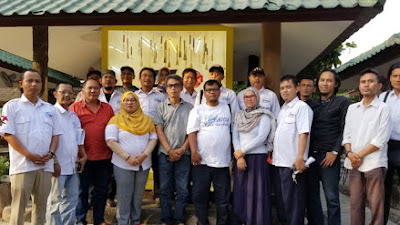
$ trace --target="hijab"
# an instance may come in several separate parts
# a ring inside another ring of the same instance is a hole
[[[259,123],[260,117],[264,114],[268,116],[270,120],[271,127],[266,141],[267,145],[267,149],[268,151],[272,150],[272,144],[276,127],[276,123],[275,118],[271,112],[267,109],[263,108],[259,106],[260,96],[258,90],[253,87],[248,87],[244,92],[244,94],[249,91],[252,91],[256,96],[256,106],[251,109],[247,108],[236,113],[235,118],[235,123],[239,132],[245,133],[249,132]]]
[[[143,113],[142,108],[141,110],[140,103],[138,97],[135,93],[131,91],[126,91],[123,95],[121,99],[121,104],[120,111],[118,114],[111,118],[108,124],[116,124],[116,126],[122,130],[129,132],[136,135],[143,135],[149,133],[154,133],[156,132],[154,124],[151,118]],[[130,114],[126,112],[123,106],[123,101],[129,94],[133,95],[137,102],[138,106],[137,110]]]

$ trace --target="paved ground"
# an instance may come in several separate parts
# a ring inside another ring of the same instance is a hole
[[[142,225],[152,225],[159,224],[159,222],[161,211],[156,205],[154,201],[145,199],[143,203],[142,211],[143,221]],[[342,224],[346,225],[350,224],[350,200],[348,196],[341,194],[340,196],[341,206]],[[187,214],[190,215],[187,220],[186,225],[195,225],[196,220],[194,216],[194,212],[193,205],[189,205],[187,208]],[[391,220],[387,225],[393,225],[400,224],[400,210],[392,210]],[[210,210],[210,224],[215,225],[215,208]],[[370,219],[370,212],[368,208],[366,208],[366,225]],[[114,214],[115,216],[115,208],[110,208],[107,210],[111,215]],[[8,222],[0,221],[0,225],[8,225]],[[321,198],[323,202],[323,205],[326,205],[324,199],[325,198]],[[31,223],[24,223],[27,225]],[[326,214],[326,209],[324,209],[324,210]],[[110,220],[106,222],[111,222]]]

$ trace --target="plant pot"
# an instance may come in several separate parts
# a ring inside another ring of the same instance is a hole
[[[0,182],[6,183],[10,183],[10,176],[8,175],[3,175],[1,176],[0,177]]]

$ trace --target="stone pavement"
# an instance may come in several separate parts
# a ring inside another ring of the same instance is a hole
[[[160,224],[161,209],[157,207],[155,201],[145,198],[143,202],[142,211],[142,225],[153,225]],[[340,195],[341,206],[342,224],[346,225],[350,224],[350,198],[342,193]],[[194,216],[194,209],[191,203],[187,208],[187,215],[189,215],[186,222],[186,225],[196,225],[196,219]],[[391,214],[391,220],[387,225],[393,225],[400,224],[400,211],[398,210],[392,209]],[[107,207],[106,222],[111,223],[115,221],[114,214],[115,216],[115,208]],[[215,208],[213,207],[210,211],[210,225],[215,225]],[[366,225],[370,219],[370,213],[369,208],[366,208]],[[324,207],[325,216],[326,218],[326,204],[324,199],[325,198],[321,196],[322,203]],[[8,225],[8,223],[1,219],[0,225]],[[25,225],[31,224],[27,222]]]

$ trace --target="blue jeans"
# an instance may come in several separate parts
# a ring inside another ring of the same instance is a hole
[[[52,177],[52,188],[48,200],[46,219],[48,225],[75,225],[75,210],[78,204],[79,188],[79,174],[74,174],[72,175],[62,175],[57,178]]]
[[[85,165],[84,171],[80,175],[80,186],[79,201],[76,210],[77,224],[87,224],[86,217],[87,212],[89,208],[88,200],[89,188],[93,184],[92,200],[93,198],[93,217],[94,225],[104,222],[104,214],[109,184],[111,171],[111,159],[104,159],[106,160],[90,161],[88,160]]]
[[[311,154],[317,161],[311,164],[308,170],[307,179],[307,188],[308,192],[307,205],[307,217],[309,225],[319,225],[324,224],[324,218],[321,204],[320,195],[320,181],[322,181],[323,188],[327,204],[328,214],[328,225],[340,225],[341,223],[340,201],[339,198],[339,186],[338,188],[340,177],[340,157],[338,156],[336,160],[332,166],[328,168],[323,168],[320,164],[326,156],[326,153],[315,153]]]
[[[172,210],[171,203],[175,198],[174,193],[174,189],[176,191],[175,223],[184,223],[185,212],[185,208],[188,201],[189,193],[188,188],[188,184],[190,168],[190,164],[191,160],[190,155],[183,155],[179,161],[173,162],[169,161],[167,155],[161,153],[158,157],[159,176],[160,184],[160,190],[159,194],[162,212],[161,221],[167,224],[174,224],[174,216]]]
[[[229,211],[228,206],[230,197],[231,189],[230,176],[229,171],[229,167],[219,168],[209,167],[205,165],[198,166],[192,166],[192,178],[193,182],[192,193],[192,199],[194,204],[195,210],[195,214],[198,220],[198,225],[205,225],[209,224],[208,219],[209,196],[211,181],[213,184],[215,196],[215,201],[217,212],[217,225],[224,225],[229,224],[228,217],[229,219]]]
[[[147,180],[149,172],[149,169],[143,171],[141,167],[139,171],[135,171],[122,169],[114,165],[114,174],[116,182],[117,200],[117,209],[116,216],[118,221],[118,225],[129,225],[129,219],[131,220],[131,224],[140,224],[141,206]]]

